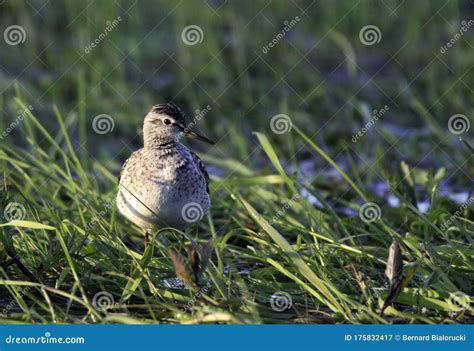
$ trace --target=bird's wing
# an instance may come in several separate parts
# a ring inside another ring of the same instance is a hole
[[[118,176],[118,182],[119,184],[122,176],[122,172],[123,173],[127,165],[127,164],[131,158],[130,156],[124,163],[122,166],[121,170]],[[133,155],[132,153],[131,157]]]
[[[191,151],[190,152],[193,158],[194,163],[198,166],[205,180],[206,184],[206,188],[208,195],[209,193],[209,184],[210,180],[209,175],[204,165],[201,160],[196,154]]]
[[[135,162],[136,154],[137,154],[143,149],[139,149],[139,150],[133,152],[129,157],[124,163],[122,166],[121,170],[118,177],[118,183],[120,183],[120,181],[124,172],[127,167],[128,163],[129,163],[133,164],[131,163]]]

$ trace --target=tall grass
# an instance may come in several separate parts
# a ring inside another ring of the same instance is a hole
[[[374,6],[373,2],[305,3],[241,6],[236,2],[202,5],[185,2],[159,4],[111,2],[86,6],[78,2],[47,4],[35,15],[40,3],[6,2],[0,5],[2,24],[19,23],[27,30],[26,43],[13,47],[0,42],[0,95],[1,131],[6,130],[22,111],[24,119],[0,141],[0,169],[2,173],[0,208],[4,215],[0,224],[0,318],[6,323],[472,323],[472,301],[464,300],[472,294],[474,270],[472,241],[473,229],[472,207],[451,201],[444,190],[469,193],[472,170],[472,133],[461,134],[462,142],[447,130],[448,117],[458,113],[473,116],[469,48],[473,35],[469,31],[444,55],[438,49],[455,33],[466,9],[461,1],[399,4],[391,0]],[[141,120],[151,104],[170,100],[184,107],[190,120],[208,104],[211,112],[197,122],[197,128],[219,141],[215,147],[198,153],[211,171],[212,208],[209,216],[185,233],[167,227],[154,234],[152,244],[144,251],[142,232],[118,214],[114,203],[120,166],[127,156],[141,145]],[[400,242],[406,284],[383,314],[379,313],[390,292],[384,273],[391,242]],[[378,25],[383,35],[379,44],[372,46],[362,45],[358,33],[367,24]],[[191,46],[180,40],[183,27],[198,24],[205,35],[201,43]],[[302,19],[267,55],[261,51],[295,15]],[[389,105],[389,112],[354,143],[350,138],[371,120],[373,110]],[[87,55],[84,50],[118,15],[124,21]],[[102,136],[92,128],[95,115],[111,115],[115,128]],[[287,114],[292,126],[286,133],[275,133],[270,125],[273,115]],[[382,211],[376,221],[363,221],[359,212],[366,203],[376,203]],[[201,280],[192,276],[197,260],[206,256],[206,247],[213,247],[208,264],[200,266]],[[8,218],[3,211],[12,203],[19,205],[21,218]],[[272,303],[282,296],[286,307],[279,311]],[[420,211],[419,202],[429,201],[427,211]],[[383,183],[384,193],[375,189]]]

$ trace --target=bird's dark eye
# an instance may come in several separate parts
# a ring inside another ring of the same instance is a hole
[[[167,125],[171,124],[171,121],[170,120],[166,118],[166,119],[163,120],[163,122],[166,126]]]

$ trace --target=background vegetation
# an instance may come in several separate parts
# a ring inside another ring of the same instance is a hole
[[[472,322],[473,261],[472,164],[473,68],[473,28],[461,31],[473,17],[473,1],[222,1],[5,1],[0,1],[0,30],[19,24],[25,33],[16,46],[0,39],[0,164],[1,176],[0,317],[4,323],[467,323]],[[197,121],[196,129],[218,141],[216,145],[189,144],[203,158],[211,174],[212,209],[210,215],[185,234],[169,229],[156,233],[154,245],[143,251],[143,233],[118,214],[114,203],[120,166],[131,152],[141,147],[141,122],[152,104],[171,101],[185,109],[190,121],[209,105],[209,111]],[[402,285],[388,282],[384,275],[390,244],[398,241],[404,265]],[[94,118],[104,114],[111,117],[113,127],[104,135],[94,131]],[[186,44],[182,31],[192,24],[203,32],[195,46]],[[376,41],[367,46],[359,33],[367,25],[377,26]],[[454,135],[449,129],[452,115],[462,115],[463,133]],[[285,115],[283,133],[275,132],[275,115]],[[375,217],[365,218],[361,208],[368,203]],[[379,315],[389,294],[394,303]]]

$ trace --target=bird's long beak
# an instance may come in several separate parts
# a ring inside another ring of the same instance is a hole
[[[208,138],[204,136],[198,134],[192,131],[189,131],[185,133],[185,136],[192,139],[196,139],[210,144],[213,145],[215,144],[215,142]]]

